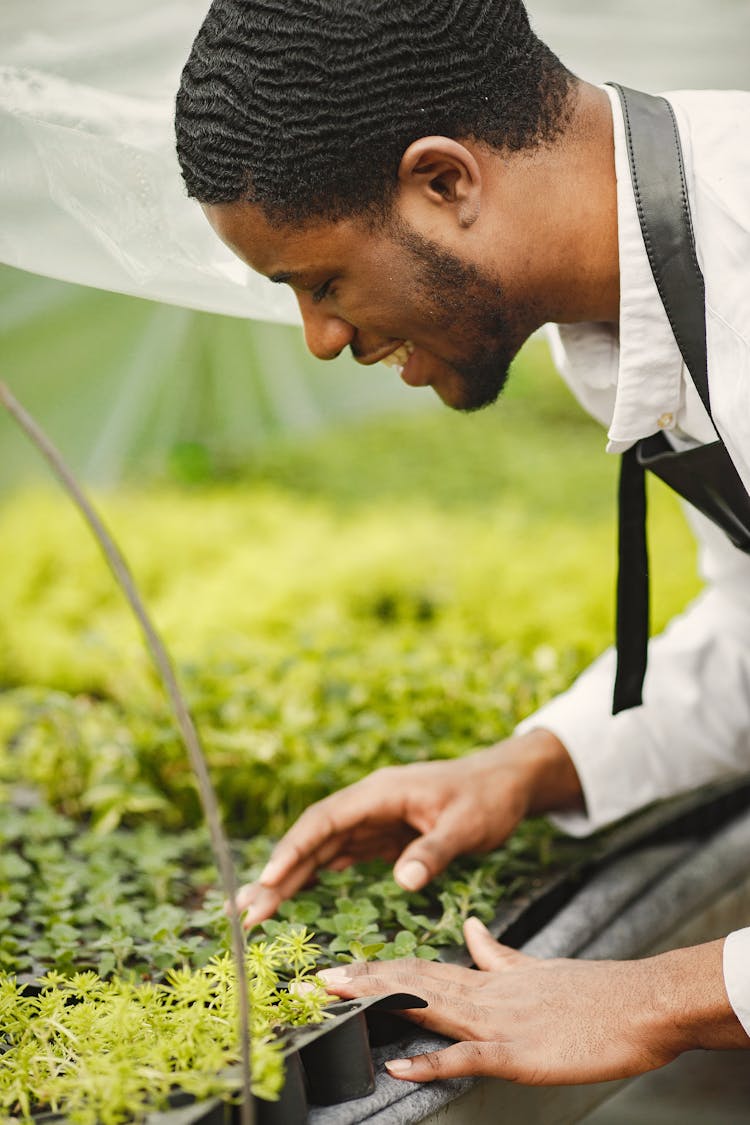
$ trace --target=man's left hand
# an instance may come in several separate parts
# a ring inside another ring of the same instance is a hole
[[[540,960],[496,943],[482,923],[472,917],[463,928],[467,944],[478,970],[416,959],[387,962],[355,963],[320,973],[328,988],[344,999],[398,991],[417,994],[427,1001],[429,1007],[401,1013],[419,1025],[459,1041],[446,1049],[386,1063],[391,1076],[417,1082],[471,1075],[494,1076],[529,1085],[581,1084],[630,1077],[664,1065],[686,1050],[701,1047],[727,1048],[750,1047],[750,1040],[733,1012],[724,987],[722,965],[723,940],[635,961]]]

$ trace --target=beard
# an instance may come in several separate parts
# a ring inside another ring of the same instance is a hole
[[[414,265],[413,276],[416,288],[413,296],[421,315],[443,332],[448,331],[467,342],[465,349],[449,362],[457,377],[453,384],[455,392],[447,404],[453,409],[465,412],[477,411],[495,403],[507,382],[511,362],[532,329],[524,332],[509,314],[504,292],[496,280],[399,222],[394,229],[395,239],[408,253]]]

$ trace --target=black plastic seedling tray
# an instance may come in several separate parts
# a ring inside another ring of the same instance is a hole
[[[286,1070],[285,1082],[279,1102],[256,1101],[257,1125],[303,1125],[307,1122],[308,1105],[327,1106],[363,1097],[373,1092],[375,1083],[368,1025],[376,1013],[426,1007],[426,1001],[405,992],[332,1003],[327,1009],[330,1018],[321,1024],[290,1029],[283,1033]],[[150,1118],[149,1125],[164,1125]]]
[[[286,1053],[287,1064],[296,1057],[299,1061],[299,1069],[304,1077],[307,1099],[310,1104],[321,1106],[336,1104],[366,1096],[375,1089],[375,1078],[371,1052],[370,1028],[380,1014],[427,1006],[424,1000],[409,993],[395,993],[334,1003],[328,1009],[334,1018],[320,1025],[293,1030],[288,1034]],[[306,1122],[306,1104],[303,1115],[293,1118],[276,1113],[276,1103],[259,1103],[259,1125],[284,1125],[288,1122]]]

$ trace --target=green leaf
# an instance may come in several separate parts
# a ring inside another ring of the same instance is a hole
[[[438,950],[430,946],[422,944],[423,945],[418,945],[415,952],[417,957],[423,959],[433,961],[439,959],[440,954]]]
[[[396,957],[407,957],[413,955],[417,947],[417,941],[413,933],[405,930],[401,930],[395,935],[393,943]]]

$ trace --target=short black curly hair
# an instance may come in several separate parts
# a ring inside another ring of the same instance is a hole
[[[567,120],[573,76],[533,33],[522,0],[213,0],[184,68],[176,103],[177,152],[188,194],[204,203],[255,202],[272,218],[302,222],[313,217],[337,218],[362,212],[385,213],[395,190],[400,159],[410,142],[432,134],[483,141],[500,150],[517,151],[555,140]]]

